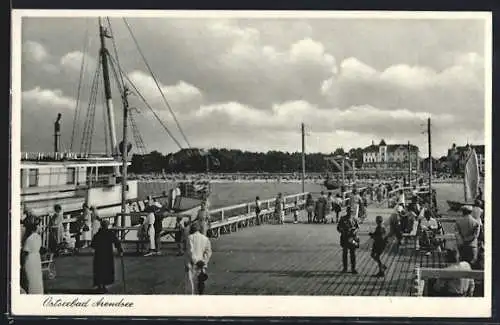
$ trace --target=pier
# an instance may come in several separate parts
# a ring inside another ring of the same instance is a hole
[[[213,253],[209,266],[209,278],[207,282],[206,295],[294,295],[403,296],[422,295],[422,290],[416,283],[422,283],[421,268],[426,275],[446,266],[443,252],[434,251],[430,255],[426,255],[416,249],[416,238],[410,234],[406,236],[404,244],[399,248],[394,241],[389,244],[382,257],[382,262],[388,266],[385,277],[374,277],[378,267],[370,256],[372,242],[367,233],[375,228],[375,215],[382,215],[386,220],[391,210],[386,208],[384,204],[375,203],[368,206],[368,218],[359,226],[360,247],[357,251],[357,269],[359,274],[342,273],[342,250],[340,246],[340,237],[335,224],[307,224],[306,212],[301,209],[298,224],[293,224],[293,216],[287,212],[284,224],[272,224],[267,217],[265,224],[257,225],[251,203],[212,210],[211,215],[220,217],[212,222],[210,234]],[[109,288],[111,294],[184,294],[184,257],[176,256],[175,245],[162,245],[163,255],[147,257],[139,256],[129,249],[123,258],[125,272],[126,292],[124,290],[120,257],[115,258],[116,283]],[[48,293],[94,293],[92,286],[92,254],[84,252],[76,256],[61,256],[54,261],[57,274],[55,278],[46,280],[45,285]],[[442,219],[449,245],[453,245],[453,218]],[[287,197],[286,203],[287,211],[298,201],[302,209],[306,192]],[[272,206],[274,199],[263,200],[263,213],[270,216],[274,210]],[[482,278],[482,272],[471,276]]]

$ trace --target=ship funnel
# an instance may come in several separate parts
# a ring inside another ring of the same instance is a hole
[[[61,122],[62,114],[60,113],[58,113],[57,119],[54,124],[54,152],[56,152],[56,153],[60,151],[60,147],[61,127]]]

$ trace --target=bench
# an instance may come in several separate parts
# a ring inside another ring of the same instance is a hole
[[[473,279],[479,281],[484,281],[484,271],[480,270],[456,270],[441,268],[421,268],[417,267],[415,270],[415,277],[413,290],[412,295],[419,297],[426,296],[428,292],[428,288],[425,282],[430,279]]]

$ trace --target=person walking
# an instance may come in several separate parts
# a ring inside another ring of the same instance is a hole
[[[41,235],[42,229],[39,218],[33,215],[31,215],[24,219],[24,223],[25,231],[22,240],[22,252],[21,256],[22,260],[21,262],[22,270],[21,284],[22,286],[28,294],[44,294],[44,287],[41,263],[40,248],[41,250],[42,240]]]
[[[377,263],[379,271],[375,276],[380,277],[385,276],[385,270],[388,268],[381,262],[380,257],[385,249],[387,242],[387,238],[385,237],[386,233],[386,229],[383,225],[383,217],[379,215],[376,218],[376,227],[374,231],[369,233],[370,236],[373,240],[371,255],[372,259]]]
[[[340,239],[340,244],[342,248],[343,252],[342,256],[343,268],[342,272],[345,273],[348,271],[348,254],[350,255],[351,271],[352,274],[357,274],[356,265],[356,250],[359,245],[359,239],[357,236],[357,232],[359,228],[358,223],[356,219],[352,217],[351,213],[351,209],[349,206],[347,209],[347,214],[341,218],[337,226],[337,231],[341,234]]]
[[[205,286],[205,282],[208,278],[207,271],[208,264],[212,254],[210,239],[200,232],[200,224],[196,222],[191,224],[191,233],[187,238],[186,242],[185,261],[185,284],[186,294],[192,294],[190,295],[200,294],[200,295],[204,293]]]
[[[106,286],[113,284],[115,279],[115,271],[113,245],[121,256],[123,253],[121,244],[113,231],[109,230],[109,222],[106,220],[102,220],[100,228],[93,238],[91,246],[94,250],[93,267],[93,278],[94,286],[103,293],[107,292]]]

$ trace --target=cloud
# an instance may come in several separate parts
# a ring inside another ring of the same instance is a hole
[[[445,150],[449,144],[468,134],[476,142],[484,130],[484,67],[482,34],[485,28],[480,22],[446,21],[391,21],[269,19],[128,19],[141,48],[192,145],[251,148],[286,148],[292,150],[300,139],[300,123],[305,122],[311,136],[308,148],[331,151],[330,147],[363,146],[384,137],[389,142],[414,141],[427,148],[421,125],[428,116],[432,117],[436,150]],[[77,97],[78,77],[82,59],[96,63],[97,48],[89,45],[84,55],[80,49],[85,30],[85,21],[71,18],[65,21],[50,19],[26,20],[23,62],[23,125],[29,111],[46,111],[44,118],[65,106]],[[156,86],[121,20],[111,19],[121,65],[130,78],[178,139],[182,138]],[[131,106],[139,108],[137,123],[147,144],[162,151],[174,151],[178,149],[163,131],[161,126],[144,106],[137,95],[129,98]],[[88,100],[94,70],[87,68],[79,100]],[[117,120],[121,106],[119,96],[113,88]],[[60,31],[62,25],[71,27],[70,36]],[[37,89],[36,96],[29,100],[29,93]],[[49,64],[54,68],[49,75],[46,68]]]
[[[37,87],[27,91],[22,92],[22,99],[23,103],[30,104],[37,104],[33,106],[41,110],[45,108],[52,107],[68,111],[75,107],[76,101],[72,98],[64,96],[61,90],[57,89],[56,90],[44,89],[39,88],[41,87]]]
[[[59,62],[60,66],[70,72],[76,72],[80,73],[83,63],[83,70],[93,73],[96,69],[97,63],[94,57],[90,56],[89,54],[83,53],[80,51],[73,51],[66,54],[60,58]]]
[[[201,103],[203,96],[200,90],[196,87],[183,81],[180,81],[176,83],[178,84],[166,86],[159,82],[158,83],[161,90],[174,112],[185,112],[189,110],[197,109]],[[153,77],[141,71],[135,70],[128,75],[129,80],[132,82],[149,104],[159,109],[167,109],[157,85]],[[138,100],[140,96],[134,96]],[[140,105],[144,106],[141,101]],[[129,88],[133,90],[133,86]]]
[[[37,42],[31,41],[27,41],[23,43],[23,54],[25,57],[25,59],[40,63],[48,59],[49,58],[49,54],[43,45]]]

